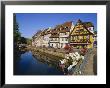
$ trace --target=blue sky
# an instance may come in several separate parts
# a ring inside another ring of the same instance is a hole
[[[80,19],[84,22],[92,22],[94,24],[95,28],[96,31],[97,29],[97,14],[95,13],[16,13],[16,15],[17,21],[19,25],[19,29],[21,33],[22,36],[28,38],[30,38],[39,30],[45,29],[49,27],[54,27],[59,24],[63,24],[65,22],[69,21],[73,21],[74,24],[76,24],[77,20]]]

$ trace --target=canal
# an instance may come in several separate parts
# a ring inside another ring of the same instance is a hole
[[[64,74],[60,69],[59,71],[58,67],[53,66],[55,65],[50,64],[46,63],[48,62],[40,61],[38,57],[34,57],[31,51],[27,51],[19,55],[19,58],[17,55],[14,59],[14,75],[64,75]]]

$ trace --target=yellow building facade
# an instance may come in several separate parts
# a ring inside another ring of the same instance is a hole
[[[88,29],[87,25],[80,20],[78,20],[78,21],[74,28],[70,34],[70,45],[73,47],[80,48],[84,47],[89,48],[93,48],[94,37],[93,39],[93,37],[94,33],[89,30]],[[90,27],[93,26],[89,24]]]

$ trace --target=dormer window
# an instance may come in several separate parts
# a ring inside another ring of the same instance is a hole
[[[65,28],[66,28],[66,27],[65,26]]]
[[[65,29],[68,29],[68,27],[65,27]]]

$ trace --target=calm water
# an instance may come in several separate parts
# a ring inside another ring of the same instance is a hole
[[[16,60],[14,62],[14,75],[63,75],[63,72],[57,69],[55,66],[49,65],[47,63],[41,62],[36,58],[34,57],[33,56],[31,51],[27,51],[29,52],[25,52],[24,54],[21,54],[19,58],[15,58]]]

